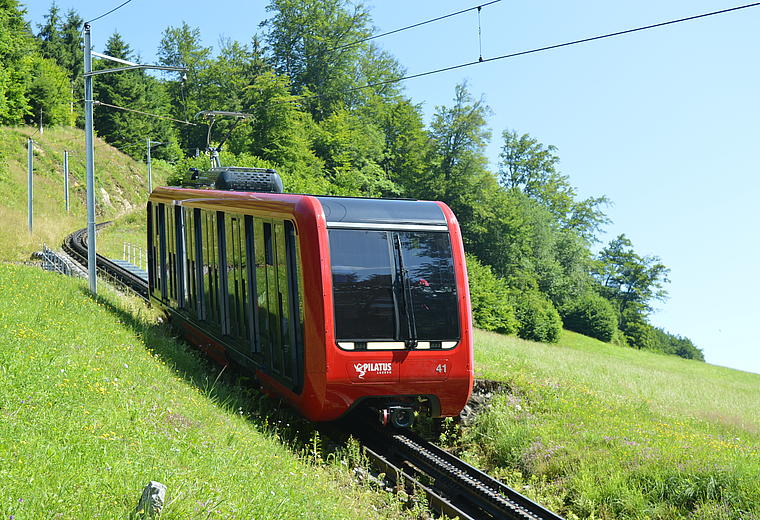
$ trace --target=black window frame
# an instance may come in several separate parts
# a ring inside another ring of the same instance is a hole
[[[459,295],[460,289],[457,284],[456,264],[453,257],[453,249],[450,233],[442,230],[386,229],[352,227],[348,228],[335,227],[329,229],[329,233],[344,231],[348,232],[385,233],[389,252],[388,265],[390,269],[390,285],[393,303],[392,324],[386,330],[394,330],[393,336],[374,336],[350,334],[345,332],[357,332],[344,327],[347,320],[341,320],[339,298],[337,293],[333,257],[333,244],[330,240],[331,269],[332,277],[334,329],[335,341],[338,347],[345,350],[339,343],[353,343],[355,350],[363,349],[368,342],[404,342],[406,348],[414,348],[419,340],[436,344],[444,341],[455,341],[457,345],[461,339],[463,325],[459,312]],[[425,324],[419,327],[417,322],[420,318],[415,311],[415,298],[419,298],[420,287],[411,286],[408,270],[405,265],[410,250],[403,242],[410,239],[412,233],[428,233],[446,237],[450,270],[451,275],[448,284],[452,294],[448,296],[450,310],[451,334],[435,335],[429,332],[422,337],[418,329],[425,329]],[[374,318],[357,316],[354,321],[364,324],[371,322]],[[387,312],[382,315],[383,320],[387,320]],[[400,276],[403,271],[407,271],[407,276]]]

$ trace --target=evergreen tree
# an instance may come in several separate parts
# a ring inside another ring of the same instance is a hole
[[[23,61],[24,57],[36,52],[35,42],[24,19],[25,12],[20,6],[17,0],[0,0],[0,124],[19,124],[23,122],[24,118],[32,114],[27,90],[28,86],[28,70]]]
[[[165,147],[157,150],[157,157],[171,158],[178,153],[174,131],[170,124],[165,121],[142,114],[96,105],[94,116],[94,126],[99,135],[116,147],[134,157],[141,159],[146,155],[146,139],[150,139],[165,143]],[[158,115],[165,115],[168,111],[169,99],[162,85],[143,71],[132,70],[112,73],[96,76],[93,85],[95,101]],[[116,31],[108,40],[105,51],[106,55],[130,61],[135,60],[130,47]],[[99,63],[98,68],[108,68],[109,63]]]
[[[225,97],[213,97],[212,92],[219,96],[219,91],[209,88],[209,68],[211,63],[212,49],[201,44],[200,29],[191,27],[185,22],[180,27],[169,27],[164,31],[158,52],[160,65],[182,67],[187,69],[184,79],[178,78],[176,73],[172,73],[166,83],[170,102],[172,117],[182,120],[190,120],[201,110],[224,110],[220,105]],[[193,148],[206,149],[206,127],[201,124],[199,126],[179,125],[177,128],[181,145],[187,153]]]

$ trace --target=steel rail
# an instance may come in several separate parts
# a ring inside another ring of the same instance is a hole
[[[562,520],[562,517],[550,511],[451,454],[407,430],[381,429],[369,427],[367,421],[360,421],[358,425],[348,426],[349,430],[365,448],[368,456],[391,480],[417,486],[427,497],[430,508],[451,518],[457,516],[463,520],[503,519],[518,520]]]
[[[96,266],[99,272],[111,280],[133,291],[147,301],[148,299],[148,286],[146,282],[139,277],[105,257],[101,255],[96,255]],[[74,232],[65,238],[62,248],[67,253],[76,261],[86,269],[88,265],[87,256],[87,229],[85,228]],[[111,223],[109,222],[97,224],[96,229],[100,229]]]

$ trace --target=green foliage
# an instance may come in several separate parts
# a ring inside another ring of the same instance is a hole
[[[147,138],[164,144],[152,150],[152,155],[164,159],[174,159],[180,151],[176,141],[175,131],[167,121],[128,111],[124,111],[104,106],[97,106],[94,115],[94,125],[97,132],[108,142],[134,158],[141,159],[146,158],[147,148]],[[94,95],[97,100],[108,104],[160,115],[168,116],[168,97],[164,86],[143,71],[132,70],[101,75],[96,77],[93,82]],[[117,32],[109,38],[105,51],[107,55],[126,60],[135,59],[129,46]],[[98,67],[106,68],[111,65],[101,62]]]
[[[28,83],[26,74],[28,70],[23,66],[23,59],[28,55],[36,53],[36,43],[29,33],[24,18],[25,11],[21,8],[17,0],[3,0],[0,6],[0,124],[21,124],[26,116],[31,114],[29,103]]]
[[[159,63],[166,66],[183,67],[187,69],[186,80],[182,81],[175,72],[166,83],[172,117],[182,120],[188,120],[200,111],[212,109],[226,109],[217,105],[217,100],[206,96],[206,86],[212,79],[207,71],[210,66],[212,48],[201,45],[200,29],[191,27],[185,22],[179,27],[169,27],[164,30],[158,49]],[[206,129],[203,125],[195,126],[183,125],[178,128],[181,142],[186,149],[196,148],[206,149]]]
[[[668,280],[669,269],[655,256],[640,256],[633,249],[632,242],[622,233],[610,242],[599,254],[599,260],[596,266],[595,275],[602,288],[602,294],[616,304],[621,324],[625,324],[629,318],[633,319],[637,316],[644,316],[652,310],[651,304],[656,300],[665,301],[667,294],[664,285]]]
[[[513,334],[517,332],[519,325],[515,316],[515,310],[511,302],[509,290],[505,282],[494,274],[489,266],[483,264],[473,255],[467,254],[466,258],[473,322],[475,326],[485,330],[496,331],[507,334]]]
[[[41,121],[43,125],[48,126],[60,125],[69,126],[74,124],[75,114],[70,110],[73,100],[67,73],[64,69],[57,65],[55,61],[41,57],[40,55],[33,54],[22,58],[22,68],[25,72],[27,80],[26,90],[29,97],[29,106],[30,114],[26,117],[27,122],[33,124]]]
[[[391,96],[399,90],[394,84],[365,92],[351,89],[375,80],[382,80],[398,76],[399,69],[394,58],[367,43],[356,43],[372,33],[371,19],[367,8],[361,4],[352,4],[345,0],[271,0],[266,9],[274,14],[262,24],[266,27],[266,38],[276,71],[289,77],[295,92],[309,97],[308,109],[316,121],[321,121],[343,107],[354,108],[374,93]]]
[[[418,189],[418,183],[425,174],[428,167],[427,159],[432,152],[432,141],[425,129],[420,107],[407,100],[398,100],[377,108],[379,125],[383,132],[386,146],[380,163],[389,179],[395,183],[403,194],[417,194],[429,198]]]
[[[678,356],[687,359],[692,359],[700,361],[704,361],[704,356],[702,352],[689,338],[672,334],[660,328],[655,327],[652,331],[653,337],[650,348],[659,351],[669,354]]]
[[[385,143],[382,131],[370,122],[343,109],[336,111],[320,123],[314,146],[316,154],[324,160],[327,173],[337,195],[359,195],[370,196],[397,195],[399,190],[379,164],[382,160]]]
[[[504,142],[500,156],[499,179],[502,186],[508,190],[517,190],[537,201],[551,212],[561,228],[572,231],[590,243],[595,241],[595,235],[609,220],[599,207],[609,202],[605,196],[577,201],[575,188],[570,184],[568,176],[562,174],[556,169],[560,159],[555,153],[557,149],[553,145],[546,146],[527,134],[520,136],[514,131],[505,130],[502,135]]]
[[[81,97],[84,86],[82,74],[83,68],[83,35],[81,29],[84,20],[72,8],[67,12],[64,20],[58,6],[52,2],[43,24],[38,24],[39,31],[36,36],[39,46],[41,57],[50,60],[63,70],[66,78],[56,79],[54,90],[62,92],[54,97],[63,103],[67,103],[65,108],[68,112],[65,122],[50,122],[46,115],[49,111],[43,105],[43,123],[47,125],[52,124],[72,124],[77,123],[80,127],[84,125],[82,105],[79,103],[68,105],[73,92],[79,94],[73,97]],[[31,94],[32,112],[38,116],[40,106],[45,104],[39,94]],[[42,79],[50,79],[49,74],[41,74]],[[52,119],[62,119],[58,116]]]
[[[596,293],[588,292],[574,300],[562,309],[563,324],[567,329],[607,342],[612,342],[618,327],[617,313],[610,302]]]
[[[512,289],[512,299],[514,303],[516,317],[519,323],[517,334],[520,338],[547,343],[556,343],[559,339],[562,328],[562,321],[558,312],[552,303],[538,291],[534,290],[519,291]]]
[[[639,349],[654,349],[655,345],[654,327],[648,323],[643,315],[633,309],[629,309],[624,312],[620,321],[620,328],[624,335],[628,344],[633,347]]]

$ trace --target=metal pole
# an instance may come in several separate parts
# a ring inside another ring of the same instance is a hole
[[[33,193],[33,144],[34,142],[30,136],[27,143],[28,149],[28,230],[31,235],[33,228],[33,215],[32,211]]]
[[[64,153],[64,187],[65,207],[67,213],[70,209],[69,206],[69,164],[68,166],[69,151],[65,150]]]
[[[152,193],[152,181],[151,158],[151,139],[147,137],[147,162],[148,184],[148,190],[149,194]]]
[[[91,42],[90,24],[84,24],[84,63],[85,113],[86,164],[87,214],[88,266],[89,289],[93,294],[97,295],[96,256],[95,207],[93,127],[93,95],[92,78],[89,74],[92,69]]]

